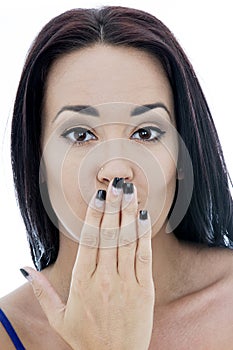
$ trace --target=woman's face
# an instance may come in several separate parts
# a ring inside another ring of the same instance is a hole
[[[87,207],[91,197],[99,189],[107,189],[109,181],[115,177],[124,177],[126,182],[133,182],[137,189],[139,209],[147,209],[151,215],[153,235],[166,226],[166,219],[173,200],[176,183],[176,167],[178,151],[178,142],[176,134],[172,91],[165,73],[159,61],[144,52],[134,49],[96,44],[95,46],[76,51],[57,59],[50,69],[46,84],[43,113],[41,146],[43,151],[43,175],[46,179],[51,203],[58,218],[60,231],[72,238],[78,238],[84,221]]]

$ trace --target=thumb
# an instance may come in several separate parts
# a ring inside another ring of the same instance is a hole
[[[27,267],[20,270],[24,277],[29,281],[32,286],[35,296],[39,302],[44,312],[47,317],[50,324],[56,331],[62,326],[65,310],[65,304],[61,300],[59,296],[51,284],[43,274],[29,267]]]

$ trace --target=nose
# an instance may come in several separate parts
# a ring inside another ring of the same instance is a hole
[[[98,172],[97,177],[98,181],[107,185],[114,177],[119,177],[124,178],[124,180],[128,182],[132,182],[134,177],[133,167],[131,162],[124,160],[112,160],[114,161],[110,161],[102,166]]]

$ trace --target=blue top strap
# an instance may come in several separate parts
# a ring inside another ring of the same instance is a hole
[[[0,321],[8,334],[14,345],[16,349],[17,350],[26,350],[16,333],[10,322],[2,310],[1,308],[0,311]]]

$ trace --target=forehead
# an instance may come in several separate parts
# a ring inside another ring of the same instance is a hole
[[[100,44],[96,45],[66,54],[55,61],[50,70],[47,79],[45,93],[45,113],[54,114],[65,105],[79,104],[90,105],[97,105],[112,102],[123,102],[137,104],[142,104],[158,102],[164,102],[172,112],[173,108],[173,100],[171,88],[164,70],[159,60],[145,52],[133,48],[119,47]]]

